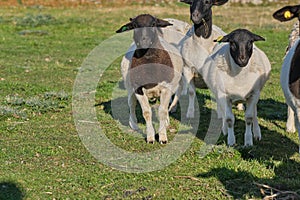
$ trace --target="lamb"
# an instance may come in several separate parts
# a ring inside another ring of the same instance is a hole
[[[293,125],[295,124],[297,129],[300,141],[300,91],[300,72],[299,68],[300,62],[300,40],[298,37],[286,55],[282,66],[280,79],[281,85],[287,104],[291,109],[293,113],[289,113],[290,117],[293,115],[294,121]],[[274,18],[282,22],[291,20],[296,17],[300,20],[300,4],[295,6],[287,6],[280,9],[276,11],[273,15]],[[300,147],[299,152],[300,154]]]
[[[128,63],[121,63],[122,74],[128,94],[128,103],[130,111],[129,122],[131,128],[135,130],[138,129],[137,120],[135,110],[137,100],[140,104],[142,109],[143,116],[146,122],[146,132],[147,136],[146,141],[152,144],[155,140],[155,133],[152,122],[152,112],[149,103],[149,99],[160,98],[160,104],[158,113],[159,117],[159,142],[163,144],[167,143],[167,138],[166,129],[169,124],[168,106],[172,95],[177,91],[181,78],[183,63],[180,53],[176,48],[168,43],[162,38],[159,35],[158,27],[166,27],[172,25],[172,24],[164,20],[156,18],[148,14],[143,14],[129,20],[131,21],[115,32],[119,33],[130,30],[134,30],[134,35],[133,35],[135,46],[131,47],[125,56]]]
[[[197,72],[202,66],[206,58],[212,51],[215,45],[213,39],[217,37],[226,34],[220,28],[212,24],[212,6],[219,6],[224,4],[229,0],[209,0],[211,1],[203,0],[181,0],[181,2],[186,3],[190,5],[190,17],[194,25],[190,28],[185,37],[180,43],[181,49],[181,53],[183,57],[185,66],[184,65],[183,72],[185,81],[189,86],[188,90],[189,98],[189,103],[186,118],[194,118],[195,90],[194,78],[198,76]],[[177,104],[173,102],[170,107],[170,111],[173,106]]]
[[[222,131],[224,135],[228,134],[227,142],[230,147],[236,143],[234,132],[234,123],[235,119],[232,110],[232,104],[238,102],[245,102],[246,104],[245,118],[246,126],[244,142],[245,146],[253,146],[252,125],[253,125],[254,138],[261,141],[261,131],[258,123],[257,114],[257,105],[261,91],[269,76],[271,68],[270,62],[264,52],[255,46],[252,42],[259,41],[264,41],[264,38],[245,29],[237,29],[229,34],[219,38],[217,41],[224,44],[217,45],[213,52],[206,60],[203,67],[200,69],[199,73],[203,75],[204,80],[215,96],[216,97],[218,117],[222,119],[223,124]]]

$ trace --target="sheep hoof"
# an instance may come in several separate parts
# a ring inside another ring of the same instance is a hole
[[[260,141],[261,139],[261,137],[259,136],[254,136],[254,138],[256,141]]]
[[[195,118],[194,117],[194,113],[193,112],[189,112],[186,114],[186,118],[191,119]]]
[[[154,137],[150,136],[152,137],[147,137],[147,143],[150,144],[154,144],[155,140]]]
[[[287,127],[286,130],[288,133],[295,133],[296,131],[295,127]]]
[[[166,140],[164,141],[160,141],[160,144],[167,144],[168,141]]]

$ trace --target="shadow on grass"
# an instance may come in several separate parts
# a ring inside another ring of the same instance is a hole
[[[199,93],[197,90],[197,99],[200,110],[195,110],[195,119],[186,119],[187,106],[188,102],[188,95],[182,95],[180,101],[183,105],[178,103],[177,108],[175,113],[169,113],[170,118],[174,119],[175,121],[182,122],[187,122],[188,125],[193,125],[198,124],[199,127],[193,127],[194,131],[197,128],[197,132],[196,137],[202,140],[204,139],[207,132],[208,126],[209,128],[210,117],[206,117],[211,115],[211,109],[203,106],[206,100],[210,100],[210,96],[205,94]],[[124,87],[123,82],[119,82],[119,85],[117,86],[118,90],[123,90],[122,94],[116,96],[112,95],[112,100],[104,102],[95,103],[95,107],[99,107],[107,114],[111,116],[114,120],[118,122],[123,126],[129,128],[129,108],[128,103],[127,92]],[[157,109],[158,111],[159,102],[152,102],[152,114],[153,112],[152,119],[153,123],[159,124]],[[138,123],[145,124],[145,121],[143,117],[141,108],[138,102],[137,103],[136,110],[136,114]],[[138,133],[143,135],[145,137],[146,135],[142,131],[138,131]],[[183,130],[181,133],[185,133]],[[199,120],[199,123],[196,121]]]
[[[206,178],[211,177],[217,177],[227,190],[227,193],[235,199],[242,199],[249,196],[261,198],[259,187],[253,183],[255,182],[268,185],[281,190],[296,190],[300,188],[300,164],[291,158],[298,150],[298,144],[287,137],[260,124],[262,135],[262,141],[256,142],[252,148],[237,147],[236,149],[244,160],[249,161],[256,161],[268,169],[274,170],[275,176],[271,178],[261,178],[243,169],[235,170],[224,167],[214,168],[208,172],[203,174],[199,174],[198,177]],[[286,104],[270,99],[261,99],[258,104],[258,116],[273,123],[277,121],[286,121]],[[111,115],[113,119],[118,121],[123,125],[128,127],[129,110],[127,102],[126,92],[123,97],[113,98],[111,101],[98,103],[94,106],[102,106],[105,113]],[[207,100],[210,102],[211,98],[208,94],[197,91],[197,99],[200,111],[200,119],[196,137],[200,140],[204,140],[210,125],[211,115],[216,113],[210,108],[203,106]],[[242,145],[244,136],[245,127],[245,123],[244,119],[236,119],[235,126],[237,135],[237,144]],[[186,114],[179,105],[176,112],[169,115],[177,121],[181,121],[181,117]],[[139,123],[145,123],[139,104],[137,102],[137,117]],[[221,134],[217,144],[226,142],[226,137]],[[153,122],[158,122],[157,118],[153,118]],[[221,131],[220,127],[214,130]],[[280,127],[283,132],[285,127]],[[244,116],[244,112],[240,115]]]
[[[267,169],[274,169],[275,176],[271,178],[260,178],[245,170],[239,169],[240,170],[229,169],[225,167],[213,168],[209,172],[200,174],[197,176],[203,178],[216,177],[223,184],[227,191],[227,193],[235,199],[243,199],[247,196],[261,198],[262,196],[256,183],[267,185],[282,191],[297,191],[300,187],[300,163],[292,159],[291,157],[298,152],[298,144],[287,137],[275,131],[271,131],[266,127],[260,126],[261,128],[263,138],[262,141],[255,142],[254,146],[249,148],[239,147],[235,148],[240,152],[242,158],[247,161],[256,161],[258,162]],[[291,197],[286,199],[299,199],[298,196],[289,196]]]
[[[23,191],[17,184],[10,182],[0,182],[0,200],[21,200],[25,198],[25,195]]]

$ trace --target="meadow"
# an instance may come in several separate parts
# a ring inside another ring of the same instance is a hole
[[[213,22],[227,32],[240,28],[246,28],[264,37],[266,41],[257,43],[258,47],[265,51],[272,65],[271,75],[262,92],[258,107],[259,122],[262,130],[262,140],[255,142],[253,147],[243,148],[243,138],[245,125],[243,112],[235,110],[236,120],[235,128],[237,145],[233,147],[226,146],[226,138],[221,134],[215,144],[206,145],[204,141],[213,111],[208,89],[197,89],[197,99],[200,113],[199,124],[193,128],[196,132],[189,147],[173,162],[162,168],[145,172],[138,169],[138,173],[130,173],[120,167],[101,162],[83,142],[74,121],[74,86],[77,75],[81,72],[82,66],[88,56],[95,48],[115,35],[115,31],[130,18],[142,13],[149,13],[162,18],[175,18],[191,23],[189,19],[189,7],[183,4],[166,2],[159,4],[113,6],[95,7],[91,6],[65,7],[30,6],[4,6],[0,8],[0,195],[0,199],[154,199],[254,199],[291,198],[300,199],[300,157],[298,153],[299,142],[297,133],[292,134],[285,131],[287,109],[279,80],[281,66],[288,42],[288,35],[294,22],[281,23],[272,19],[272,13],[284,5],[277,3],[258,6],[229,4],[222,7],[213,7]],[[157,144],[147,144],[141,134],[122,128],[120,120],[114,117],[113,105],[120,104],[127,113],[126,98],[116,99],[113,94],[115,89],[121,85],[120,56],[112,62],[102,75],[93,95],[95,96],[93,109],[105,135],[114,145],[130,153],[149,153],[162,150],[168,146]],[[171,145],[178,131],[182,113],[179,108],[176,113],[171,115],[171,126],[168,133]],[[143,120],[139,112],[139,120],[142,126]],[[152,162],[159,162],[164,158],[158,158]],[[96,146],[101,152],[106,150]]]

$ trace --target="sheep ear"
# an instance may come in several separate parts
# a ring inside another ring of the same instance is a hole
[[[116,31],[116,33],[120,33],[134,29],[132,22],[129,22],[131,23],[126,23],[128,24],[124,25]]]
[[[156,18],[156,26],[159,27],[165,27],[173,25],[174,24],[169,23],[168,21]]]
[[[230,36],[228,35],[224,36],[220,36],[216,39],[213,41],[216,42],[220,43],[225,42],[229,42],[229,40]]]
[[[253,41],[265,41],[265,38],[262,37],[253,33],[252,34]]]
[[[213,0],[213,5],[218,6],[220,6],[228,2],[228,0]]]
[[[193,2],[193,0],[180,0],[180,2],[185,3],[191,5]]]
[[[273,15],[273,17],[277,20],[282,21],[280,22],[288,21],[296,17],[299,17],[300,7],[299,5],[295,6],[287,6],[280,9],[276,11]]]

